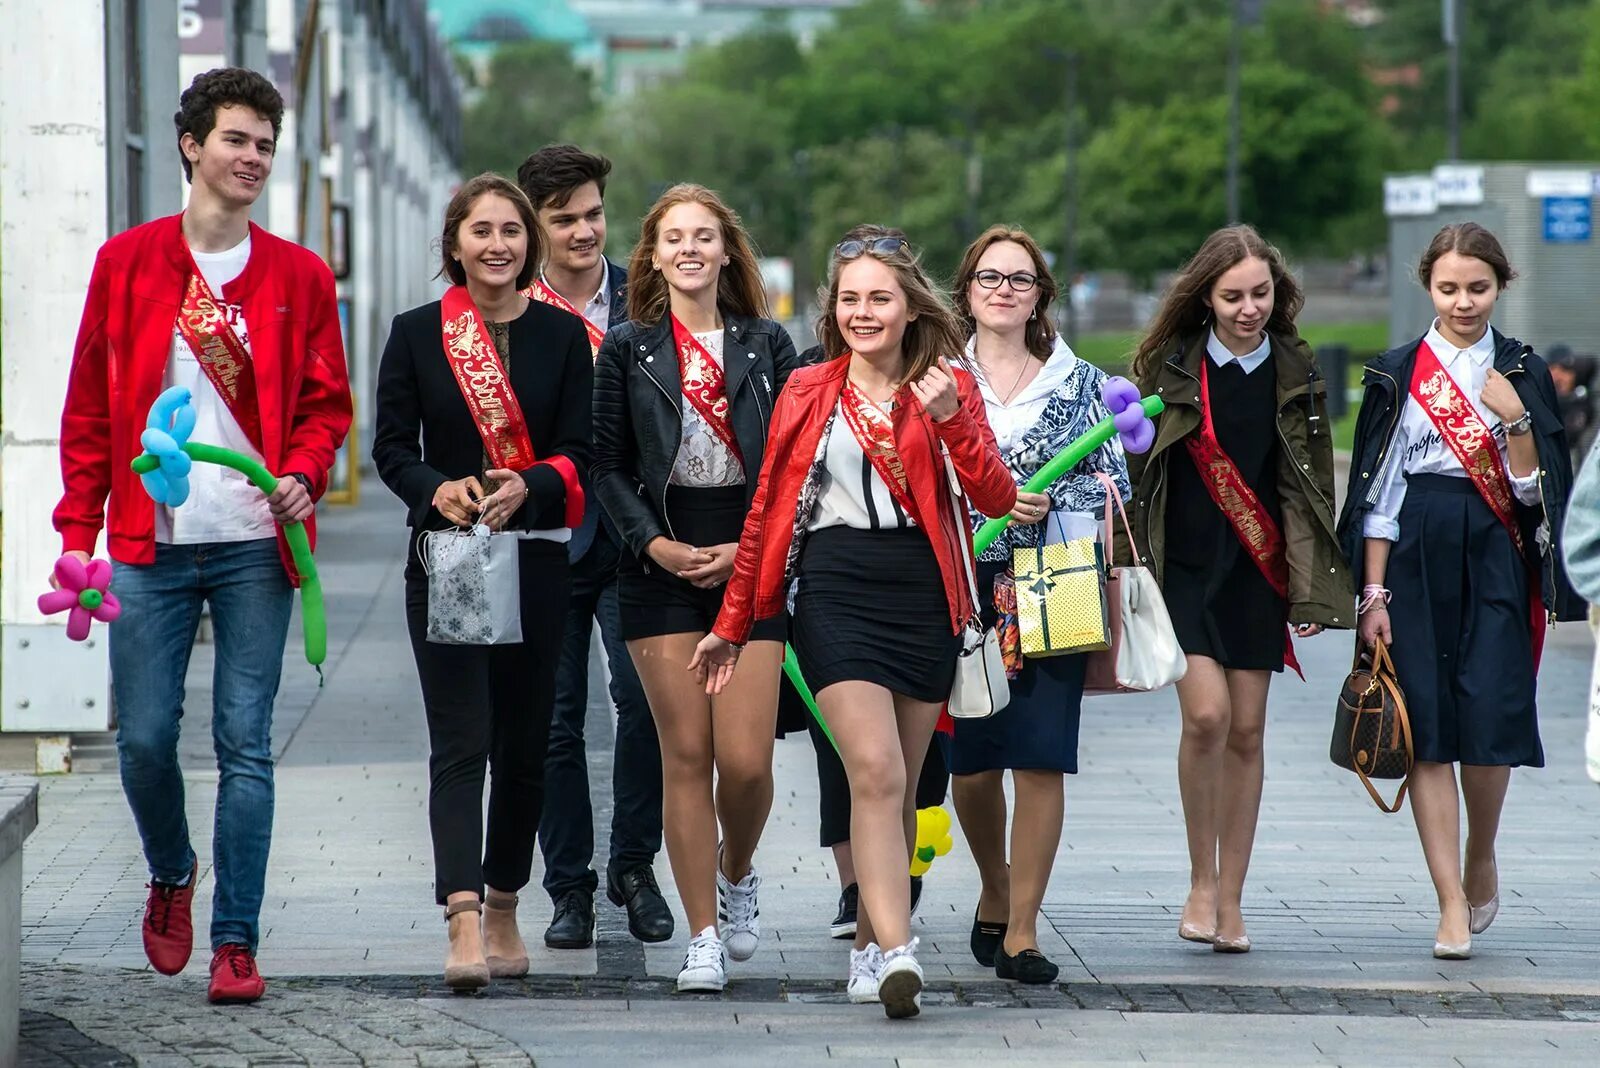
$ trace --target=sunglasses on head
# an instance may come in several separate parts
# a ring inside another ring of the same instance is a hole
[[[868,240],[848,239],[841,242],[835,247],[835,255],[839,260],[844,261],[855,259],[868,252],[876,256],[889,256],[907,247],[908,243],[904,238],[888,236]]]

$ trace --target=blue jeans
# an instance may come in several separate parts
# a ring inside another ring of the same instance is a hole
[[[110,655],[121,779],[154,881],[181,884],[196,863],[185,813],[183,780],[177,749],[187,670],[203,603],[210,603],[215,646],[212,733],[219,775],[213,845],[216,886],[211,927],[212,950],[230,942],[256,949],[274,807],[271,723],[294,594],[281,563],[275,538],[242,542],[156,546],[156,561],[149,565],[114,564],[113,589],[122,604],[121,617],[110,627]]]

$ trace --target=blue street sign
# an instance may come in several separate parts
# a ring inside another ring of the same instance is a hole
[[[1592,201],[1590,197],[1548,196],[1543,199],[1543,239],[1549,243],[1583,243],[1591,240],[1592,230]]]

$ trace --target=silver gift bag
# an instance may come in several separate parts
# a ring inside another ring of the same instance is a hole
[[[420,554],[429,580],[426,640],[439,644],[488,645],[521,643],[520,604],[519,539],[513,534],[495,534],[481,524],[468,530],[424,532]]]

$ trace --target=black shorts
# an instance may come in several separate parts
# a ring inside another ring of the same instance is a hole
[[[653,561],[625,553],[618,567],[618,590],[621,636],[625,641],[676,633],[710,633],[721,608],[725,585],[705,590],[664,570]],[[747,509],[745,485],[714,488],[667,487],[666,505],[675,539],[698,547],[739,541]],[[748,640],[785,641],[789,630],[786,614],[755,622]]]

